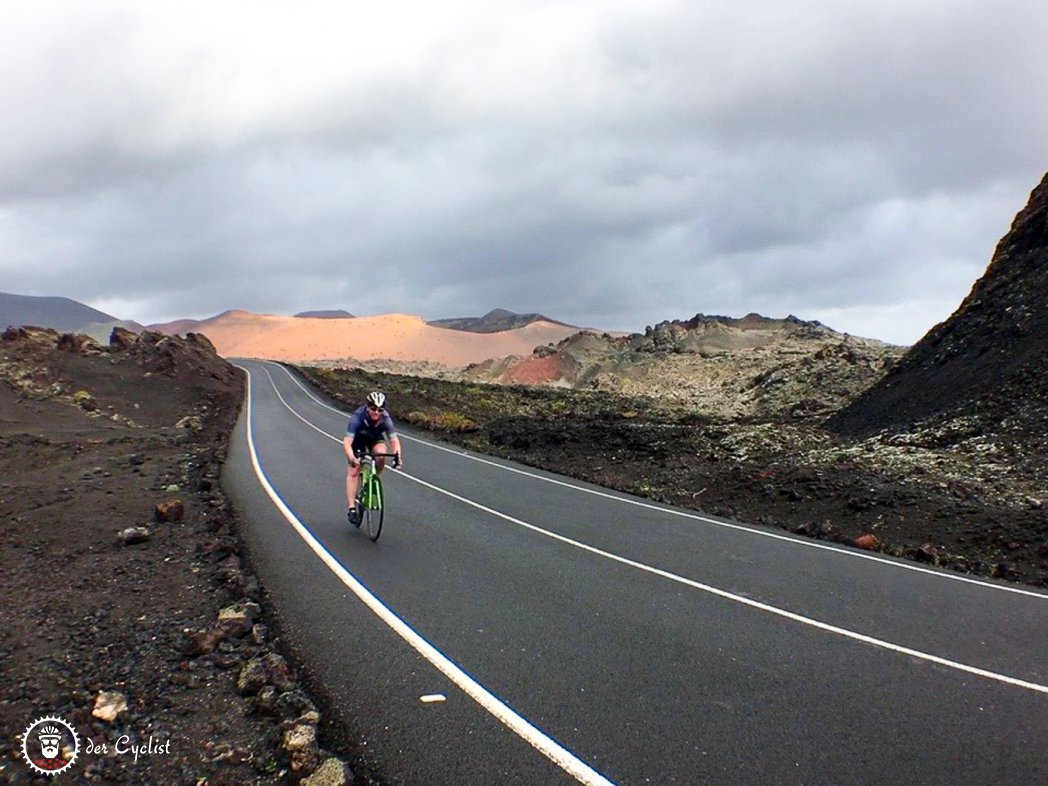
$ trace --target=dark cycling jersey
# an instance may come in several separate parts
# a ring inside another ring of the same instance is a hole
[[[351,437],[354,450],[370,447],[385,438],[391,438],[396,436],[393,422],[388,412],[382,409],[380,418],[375,424],[367,417],[366,406],[362,406],[351,415],[347,427],[347,436]]]

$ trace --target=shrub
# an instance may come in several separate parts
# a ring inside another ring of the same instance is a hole
[[[479,429],[478,425],[469,419],[457,413],[449,412],[444,412],[435,416],[431,419],[432,427],[460,433],[475,431]]]
[[[403,416],[403,420],[408,424],[420,426],[424,428],[432,428],[432,419],[424,413],[419,411],[412,411]]]

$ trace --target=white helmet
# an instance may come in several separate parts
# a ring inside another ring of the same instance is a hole
[[[376,391],[372,391],[366,398],[366,404],[374,407],[380,409],[385,405],[386,397],[382,392]]]

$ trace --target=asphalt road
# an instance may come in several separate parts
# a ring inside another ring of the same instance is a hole
[[[403,429],[405,471],[386,471],[387,517],[377,544],[345,523],[343,436],[347,419],[276,364],[242,361],[250,376],[249,398],[234,436],[223,482],[243,518],[250,555],[282,621],[281,630],[344,723],[393,784],[590,784],[1048,784],[1048,595],[1009,585],[985,582],[658,505],[499,460],[469,455]]]

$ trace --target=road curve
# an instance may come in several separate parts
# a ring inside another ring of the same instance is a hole
[[[346,728],[395,784],[696,784],[1047,783],[1048,771],[1048,596],[1028,589],[981,581],[654,504],[500,460],[471,455],[403,429],[405,472],[386,472],[388,515],[377,544],[346,525],[341,446],[347,417],[278,364],[241,360],[250,388],[222,480],[242,517],[250,555],[281,620],[281,630]]]

